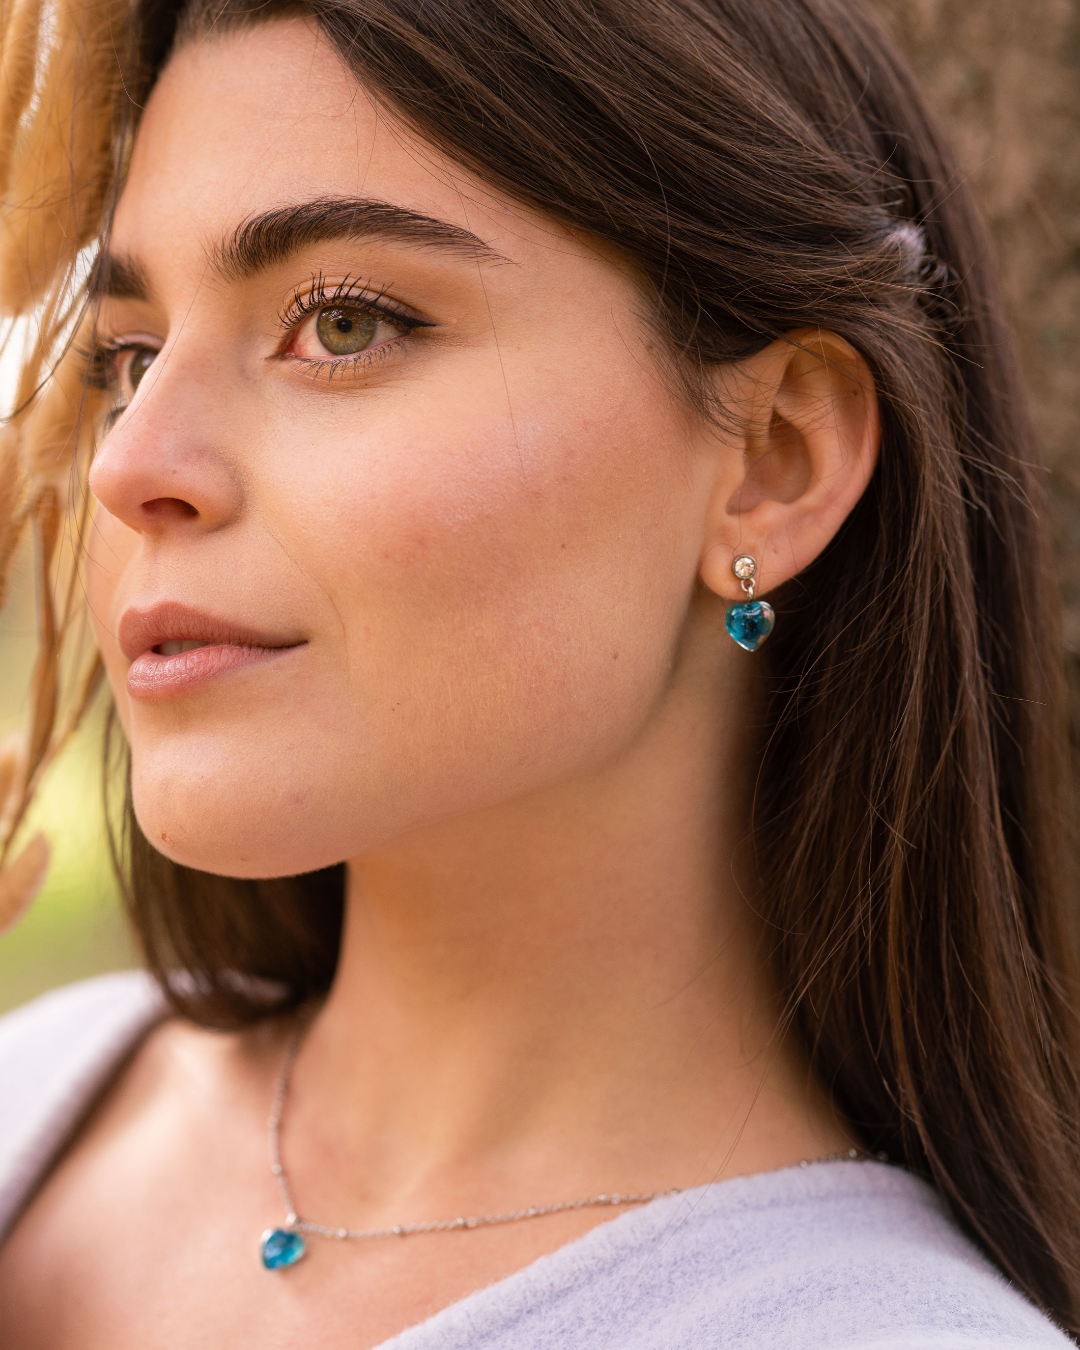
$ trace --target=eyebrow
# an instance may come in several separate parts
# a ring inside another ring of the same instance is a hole
[[[95,260],[88,280],[88,290],[91,297],[109,297],[119,299],[148,300],[151,291],[144,269],[133,257],[101,252]]]
[[[209,266],[220,279],[232,282],[245,279],[282,263],[301,250],[329,241],[379,238],[416,247],[440,249],[463,260],[506,262],[504,258],[471,232],[453,224],[401,207],[372,199],[327,197],[271,209],[241,222],[232,233],[215,242],[208,250]],[[98,257],[89,283],[92,296],[149,300],[150,289],[146,272],[134,258],[106,253]]]

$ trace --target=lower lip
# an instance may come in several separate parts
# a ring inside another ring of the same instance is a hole
[[[156,700],[186,692],[232,672],[262,664],[279,658],[288,652],[296,650],[295,646],[275,648],[229,645],[209,645],[173,655],[165,655],[152,651],[145,652],[134,661],[128,670],[127,687],[132,697],[142,700]]]

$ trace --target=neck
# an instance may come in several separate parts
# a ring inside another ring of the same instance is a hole
[[[344,1133],[363,1158],[372,1212],[429,1216],[464,1204],[474,1212],[593,1193],[681,1188],[832,1152],[848,1144],[793,1051],[779,1038],[777,1000],[763,965],[758,934],[731,863],[745,830],[743,776],[719,777],[716,767],[750,759],[730,724],[700,718],[700,699],[671,697],[632,747],[614,763],[531,797],[428,829],[350,863],[347,914],[338,976],[296,1067],[296,1129]]]

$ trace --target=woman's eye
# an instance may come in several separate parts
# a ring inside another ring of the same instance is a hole
[[[130,402],[144,375],[158,355],[157,349],[144,346],[132,346],[121,351],[116,358],[116,373],[120,397],[124,404]]]
[[[328,358],[354,356],[374,346],[400,335],[405,329],[405,325],[396,323],[375,311],[361,306],[338,304],[320,309],[303,322],[289,346],[289,354],[310,360],[324,360]]]
[[[319,340],[327,350],[336,355],[355,354],[369,345],[377,329],[377,321],[373,314],[352,308],[336,307],[323,310],[317,315],[316,332]]]

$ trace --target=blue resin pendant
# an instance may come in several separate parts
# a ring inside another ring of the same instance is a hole
[[[725,625],[728,632],[735,642],[748,651],[755,651],[769,635],[774,625],[774,611],[766,601],[751,600],[747,602],[735,604],[728,608],[725,615]]]
[[[264,1267],[269,1270],[281,1269],[295,1264],[304,1256],[306,1247],[305,1240],[300,1233],[290,1229],[275,1228],[264,1231],[260,1241],[261,1257]]]

